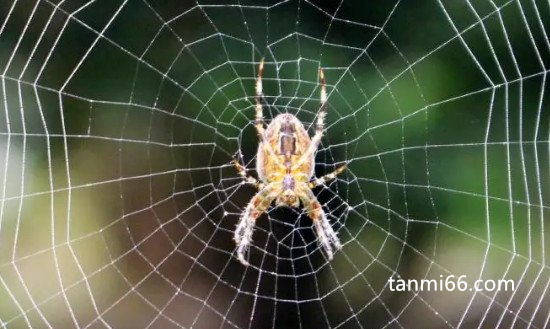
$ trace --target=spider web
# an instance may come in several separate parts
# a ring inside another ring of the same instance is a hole
[[[550,279],[548,234],[550,162],[547,67],[550,63],[550,5],[544,1],[323,1],[150,1],[34,1],[16,0],[0,5],[1,154],[0,259],[0,325],[6,328],[547,328],[550,322]],[[247,268],[236,260],[233,233],[241,212],[256,191],[243,183],[229,161],[239,150],[251,175],[255,175],[254,84],[258,63],[264,57],[265,122],[282,112],[294,113],[311,130],[319,105],[318,69],[325,68],[329,101],[326,131],[316,156],[316,176],[320,176],[347,162],[348,171],[314,191],[344,246],[331,262],[325,258],[303,209],[272,208],[257,221]],[[390,289],[387,278],[436,279],[467,274],[467,281],[513,279],[515,291],[443,291],[397,292]]]

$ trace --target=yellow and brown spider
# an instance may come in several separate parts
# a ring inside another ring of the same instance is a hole
[[[268,126],[264,128],[261,100],[263,96],[262,89],[262,78],[264,63],[263,58],[259,66],[255,89],[256,112],[255,125],[259,139],[259,144],[256,161],[256,168],[259,180],[247,175],[245,168],[236,158],[233,162],[238,172],[246,182],[255,185],[259,191],[248,204],[241,217],[234,234],[234,239],[237,245],[237,256],[242,264],[248,265],[245,254],[251,242],[255,221],[270,205],[275,200],[276,206],[300,207],[300,200],[314,224],[319,242],[324,249],[330,261],[333,257],[333,245],[336,250],[342,247],[336,234],[329,223],[320,203],[316,198],[311,189],[333,179],[346,169],[345,165],[339,167],[333,172],[319,178],[313,178],[315,163],[315,154],[320,143],[323,132],[327,98],[326,87],[323,70],[319,69],[320,89],[320,107],[317,117],[316,127],[314,136],[310,138],[304,126],[296,116],[286,113],[277,115]]]

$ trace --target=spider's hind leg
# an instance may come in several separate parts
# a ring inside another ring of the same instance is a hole
[[[262,77],[263,75],[264,61],[263,57],[259,65],[258,71],[258,75],[256,80],[255,93],[256,93],[255,98],[256,105],[255,106],[255,125],[257,132],[259,136],[263,136],[265,130],[263,124],[263,110],[261,102],[263,96]]]
[[[319,69],[320,91],[320,107],[318,112],[317,117],[315,128],[315,133],[311,139],[311,142],[308,148],[303,154],[298,163],[299,164],[307,160],[314,155],[320,144],[324,129],[324,124],[327,111],[326,112],[327,104],[327,100],[326,83],[323,69]]]
[[[319,71],[320,89],[320,107],[317,115],[317,119],[315,129],[315,134],[312,139],[312,145],[316,149],[318,146],[322,137],[323,132],[324,128],[324,123],[327,111],[327,100],[326,83],[322,67]]]

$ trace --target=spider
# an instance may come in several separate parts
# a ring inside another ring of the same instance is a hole
[[[235,156],[233,163],[235,168],[244,181],[255,186],[258,190],[246,207],[234,232],[234,237],[237,247],[237,257],[243,265],[248,265],[245,254],[250,245],[256,219],[267,210],[274,200],[276,206],[284,206],[298,208],[301,202],[315,226],[318,241],[325,251],[330,261],[333,257],[333,247],[340,250],[341,244],[335,232],[331,226],[321,205],[312,192],[312,188],[322,185],[334,178],[345,170],[346,165],[342,165],[332,172],[321,177],[313,179],[315,162],[315,154],[320,143],[323,132],[327,105],[326,85],[323,70],[319,69],[320,89],[320,107],[317,117],[314,137],[310,138],[301,121],[294,115],[287,113],[277,115],[268,126],[264,128],[261,100],[263,96],[262,89],[262,78],[264,63],[263,58],[259,65],[255,88],[255,113],[255,126],[259,139],[259,144],[256,161],[256,169],[259,179],[247,175],[246,169]]]

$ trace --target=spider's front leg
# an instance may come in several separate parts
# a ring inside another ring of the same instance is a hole
[[[331,226],[321,205],[310,189],[305,185],[298,190],[299,196],[303,204],[314,224],[316,230],[318,241],[325,251],[329,260],[332,260],[333,256],[333,247],[337,250],[341,248],[342,246],[339,239]]]
[[[237,257],[243,265],[249,265],[245,258],[245,254],[249,247],[252,241],[252,237],[255,221],[263,212],[265,212],[276,196],[276,187],[272,184],[270,184],[261,190],[252,198],[242,215],[234,233],[234,239],[237,245]]]

